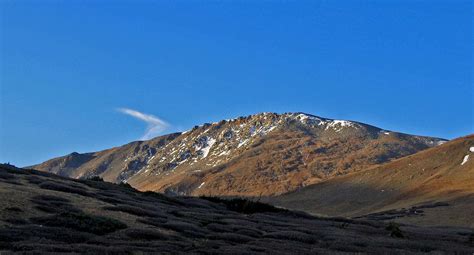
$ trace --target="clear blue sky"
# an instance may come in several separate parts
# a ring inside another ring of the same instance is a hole
[[[265,111],[280,112],[302,111],[329,118],[357,120],[384,128],[414,134],[453,138],[473,133],[473,8],[472,1],[407,1],[403,0],[357,1],[156,1],[149,0],[135,1],[17,1],[1,0],[0,42],[1,99],[0,106],[0,161],[24,166],[75,151],[84,152],[99,150],[136,140],[144,135],[146,124],[116,109],[127,108],[156,116],[168,123],[165,133],[187,129],[197,124]]]

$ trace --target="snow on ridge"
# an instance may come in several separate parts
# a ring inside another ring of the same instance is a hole
[[[357,127],[357,123],[351,121],[345,120],[336,120],[320,117],[302,112],[291,112],[279,114],[280,113],[266,112],[259,113],[247,116],[253,119],[257,118],[262,118],[266,124],[263,126],[268,126],[268,121],[272,121],[272,118],[269,118],[269,116],[277,117],[273,121],[273,125],[277,125],[286,119],[295,120],[300,121],[302,124],[314,126],[325,126],[326,130],[330,128],[339,128],[335,131],[339,132],[342,128],[347,127]],[[231,123],[243,117],[236,117],[238,118],[227,119],[223,120],[226,122]],[[192,129],[180,133],[183,134],[187,134],[194,130]],[[241,128],[246,125],[251,123],[246,122],[240,124]],[[267,129],[266,133],[274,129],[274,128],[269,127],[263,129]],[[214,122],[209,125],[214,126],[220,122]],[[203,132],[203,134],[209,132],[210,127]],[[202,127],[206,124],[196,126],[198,127]]]
[[[461,164],[462,165],[464,165],[469,159],[470,155],[468,154],[466,155],[465,155]],[[469,152],[474,152],[474,146],[472,146],[469,148]]]
[[[339,125],[343,127],[348,126],[354,126],[354,123],[350,121],[342,120],[334,120],[328,125],[332,126]]]
[[[147,160],[147,164],[148,163],[154,159],[156,155],[153,155],[152,157]]]
[[[332,128],[337,132],[341,131],[343,128],[348,127],[359,127],[359,125],[355,122],[350,121],[346,120],[336,120],[323,118],[315,116],[310,114],[302,113],[290,113],[292,114],[288,114],[288,117],[293,119],[298,120],[302,123],[308,125],[312,125],[325,126],[325,130]]]
[[[277,126],[273,126],[271,127],[267,130],[266,131],[267,133],[273,131],[276,127]],[[473,146],[473,148],[474,148],[474,147]]]
[[[302,121],[306,120],[310,118],[308,115],[304,114],[298,114],[296,117]]]
[[[225,150],[221,152],[217,155],[219,156],[223,156],[231,154],[230,153],[230,151],[229,150]]]
[[[354,122],[343,120],[331,120],[326,126],[325,130],[329,130],[327,129],[332,128],[337,132],[340,132],[343,128],[348,127],[357,127],[357,126]]]
[[[242,141],[238,144],[237,148],[239,148],[249,142],[249,139],[246,139]]]
[[[203,151],[203,158],[206,158],[209,153],[210,150],[215,143],[216,141],[216,139],[212,138],[208,138],[207,142],[207,146],[206,146],[202,148],[201,149],[202,153]]]
[[[297,120],[304,124],[315,124],[322,125],[325,121],[325,120],[313,115],[304,113],[288,113],[290,114],[285,114],[283,115],[290,119]]]

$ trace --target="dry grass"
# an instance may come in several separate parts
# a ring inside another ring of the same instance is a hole
[[[186,197],[169,198],[160,194],[142,193],[124,186],[89,180],[75,181],[35,172],[10,169],[6,171],[0,165],[0,172],[7,173],[24,185],[19,186],[8,183],[6,179],[0,179],[0,250],[22,253],[91,253],[96,254],[149,253],[175,253],[252,254],[257,253],[290,254],[306,254],[344,252],[382,253],[451,252],[466,253],[474,251],[473,230],[420,228],[403,225],[398,226],[405,238],[395,238],[390,236],[397,228],[386,230],[387,224],[374,221],[351,220],[340,218],[317,218],[277,208],[258,202],[243,199],[229,200],[214,198],[205,199]]]
[[[474,209],[474,160],[469,160],[466,164],[461,165],[463,157],[469,152],[469,148],[474,145],[474,135],[470,135],[389,163],[349,175],[337,177],[327,181],[305,187],[300,190],[277,197],[265,198],[264,201],[287,208],[305,211],[313,214],[364,218],[374,220],[383,220],[427,226],[457,226],[474,228],[474,219],[471,215]]]

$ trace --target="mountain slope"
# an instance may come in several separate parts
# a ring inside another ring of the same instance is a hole
[[[117,182],[126,181],[138,189],[159,191],[171,194],[185,194],[200,195],[204,194],[225,195],[273,195],[287,192],[337,176],[353,172],[414,153],[441,143],[441,139],[408,135],[394,132],[390,132],[365,124],[351,121],[333,120],[302,113],[289,113],[283,114],[263,113],[194,127],[191,131],[163,136],[147,141],[132,143],[100,152],[83,154],[74,153],[67,156],[47,161],[33,168],[75,178],[81,178],[98,175],[108,181]]]
[[[372,218],[380,218],[424,225],[454,225],[474,227],[474,219],[471,214],[474,210],[474,135],[470,135],[389,163],[356,173],[334,178],[324,182],[309,186],[294,192],[270,199],[274,204],[294,209],[320,214]]]
[[[153,192],[142,193],[124,185],[117,185],[97,180],[75,180],[37,171],[18,169],[10,166],[0,165],[0,248],[0,252],[8,254],[12,252],[32,254],[57,253],[118,254],[154,253],[169,254],[299,254],[367,253],[383,254],[392,253],[408,254],[424,252],[470,254],[474,249],[474,233],[472,229],[454,228],[423,228],[406,225],[394,226],[382,222],[312,217],[303,213],[287,211],[262,204],[236,200],[229,201],[212,198],[205,199],[190,197],[169,197]]]

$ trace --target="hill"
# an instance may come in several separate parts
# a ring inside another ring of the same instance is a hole
[[[441,139],[409,135],[385,130],[359,122],[329,119],[302,113],[263,113],[197,126],[187,132],[170,134],[147,141],[141,141],[98,152],[81,154],[75,153],[47,161],[32,168],[74,178],[87,178],[93,176],[99,176],[110,182],[126,182],[138,189],[164,192],[173,195],[242,195],[247,196],[276,195],[288,192],[341,175],[355,172],[432,147],[445,141]]]
[[[474,219],[472,215],[474,208],[474,135],[469,135],[430,149],[378,166],[359,172],[334,178],[330,180],[303,188],[297,191],[266,200],[277,205],[305,211],[310,213],[336,216],[359,217],[370,219],[382,219],[431,226],[453,225],[470,227],[474,227]]]
[[[5,165],[0,166],[0,253],[18,252],[25,253],[77,253],[100,254],[108,253],[223,254],[302,254],[355,252],[370,253],[401,253],[405,254],[421,252],[446,253],[472,253],[474,249],[474,233],[472,229],[456,228],[423,228],[406,225],[388,224],[384,222],[338,218],[323,218],[277,208],[265,204],[243,200],[225,200],[217,198],[171,197],[152,192],[140,192],[125,184],[118,185],[104,182],[98,178],[91,180],[75,180],[32,170],[20,169]]]

